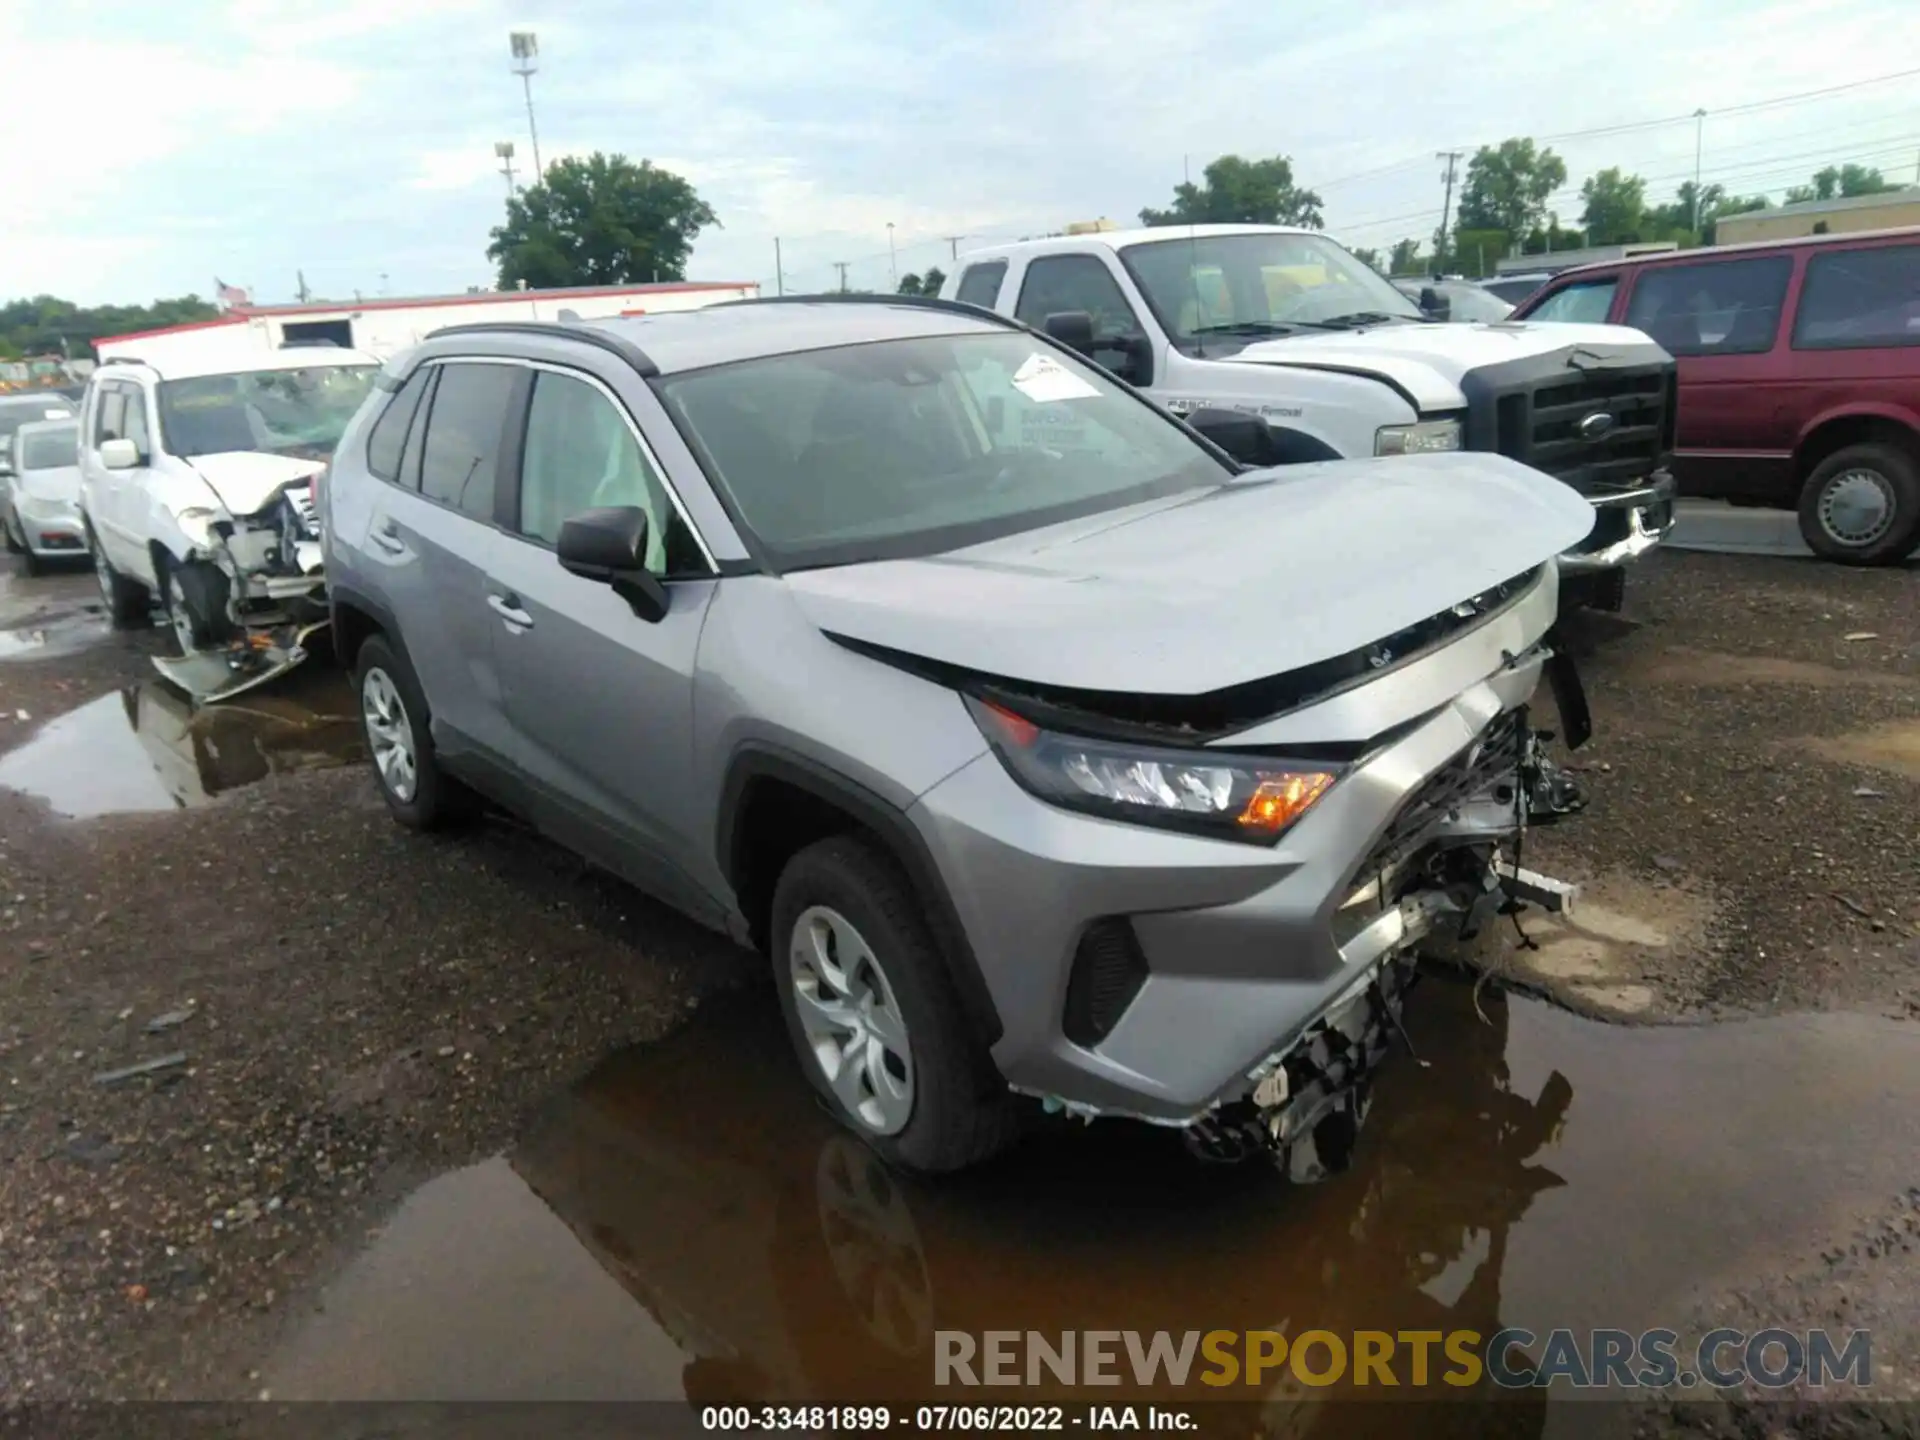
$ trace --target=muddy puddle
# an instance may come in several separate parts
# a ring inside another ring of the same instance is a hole
[[[1730,1284],[1801,1262],[1851,1213],[1911,1184],[1920,1124],[1920,1027],[1829,1014],[1700,1029],[1607,1027],[1523,998],[1484,994],[1482,1021],[1466,983],[1429,978],[1411,1009],[1412,1041],[1428,1066],[1396,1056],[1384,1076],[1353,1170],[1321,1186],[1291,1190],[1267,1169],[1204,1167],[1165,1132],[1113,1123],[1042,1136],[990,1169],[934,1184],[897,1178],[822,1116],[796,1073],[770,1002],[718,1006],[667,1042],[619,1057],[536,1116],[509,1155],[438,1178],[411,1195],[281,1339],[259,1374],[276,1399],[687,1399],[696,1403],[928,1398],[936,1331],[1427,1330],[1684,1325]],[[1333,1406],[1293,1433],[1343,1433],[1357,1407]],[[1815,1323],[1771,1312],[1726,1323]]]
[[[273,691],[197,710],[185,695],[160,681],[141,683],[105,695],[45,723],[29,740],[0,757],[0,786],[42,799],[61,817],[75,818],[187,808],[284,770],[339,765],[362,757],[363,744],[350,689],[343,676],[323,666],[290,677]]]

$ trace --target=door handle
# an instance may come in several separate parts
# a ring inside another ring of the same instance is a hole
[[[390,554],[399,555],[406,553],[407,547],[398,534],[393,522],[389,520],[375,523],[368,532],[369,541],[378,548]]]
[[[488,594],[487,604],[511,627],[524,630],[533,627],[533,617],[518,605],[518,596],[509,595]]]

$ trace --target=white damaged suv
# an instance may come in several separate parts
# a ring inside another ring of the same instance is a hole
[[[313,489],[337,442],[371,388],[379,362],[355,351],[302,347],[269,354],[236,354],[165,364],[110,359],[90,379],[81,414],[81,505],[88,544],[111,617],[117,625],[145,624],[152,600],[162,605],[183,654],[250,654],[279,642],[272,630],[325,621],[327,605]]]

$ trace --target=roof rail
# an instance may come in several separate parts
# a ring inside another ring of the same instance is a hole
[[[829,291],[816,294],[797,294],[753,297],[719,302],[704,308],[715,309],[740,306],[791,303],[856,303],[897,305],[938,310],[992,320],[1007,328],[1031,329],[1024,324],[989,308],[968,302],[934,296],[877,294]]]
[[[641,348],[623,336],[582,322],[499,321],[495,322],[473,322],[444,327],[431,332],[424,338],[429,341],[447,336],[494,334],[525,334],[587,342],[616,355],[625,361],[643,378],[655,378],[660,373],[657,365]]]
[[[147,363],[138,357],[116,355],[107,357],[99,363],[104,366],[117,365],[142,365]]]

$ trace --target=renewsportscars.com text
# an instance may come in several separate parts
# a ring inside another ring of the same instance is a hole
[[[1513,1327],[1487,1335],[1471,1330],[1353,1331],[1308,1330],[1291,1337],[1277,1331],[1137,1332],[936,1331],[933,1381],[940,1386],[1037,1386],[1049,1382],[1075,1386],[1269,1386],[1286,1376],[1306,1386],[1421,1387],[1437,1383],[1466,1389],[1488,1381],[1499,1387],[1639,1388],[1756,1386],[1769,1389],[1849,1383],[1863,1388],[1872,1384],[1871,1337],[1868,1331],[1713,1330],[1688,1347],[1673,1330],[1557,1329],[1541,1334]]]

